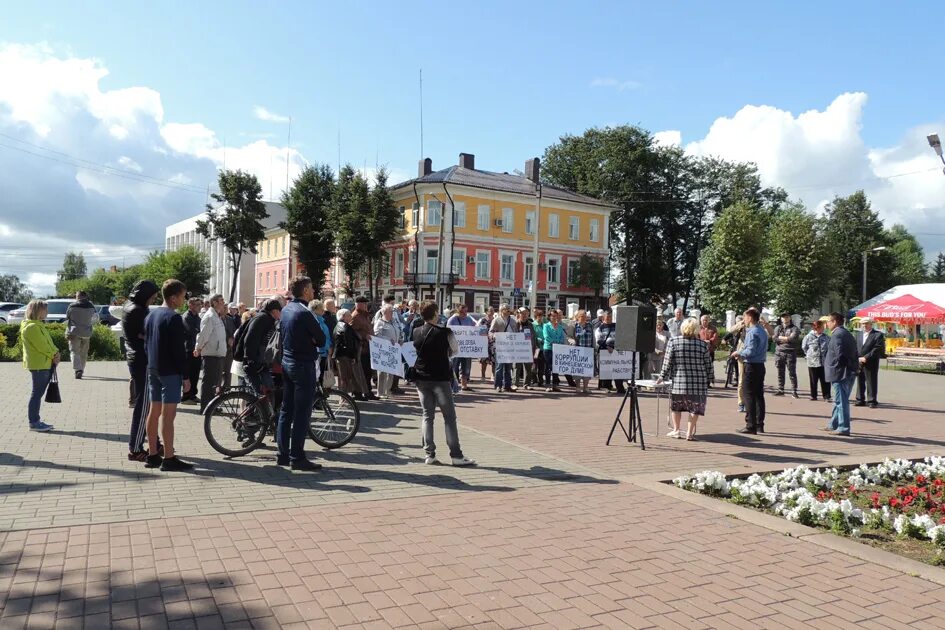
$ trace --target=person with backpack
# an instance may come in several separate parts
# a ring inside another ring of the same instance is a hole
[[[321,469],[320,465],[305,457],[304,444],[311,418],[314,402],[317,374],[318,349],[326,344],[324,333],[307,305],[315,296],[312,280],[306,276],[298,276],[290,283],[293,299],[282,309],[280,324],[269,345],[281,344],[284,388],[284,395],[277,428],[277,439],[279,450],[277,463],[281,466],[289,466],[294,470],[315,471]]]
[[[364,374],[359,363],[361,340],[351,325],[352,316],[348,309],[342,309],[337,312],[338,322],[333,332],[331,351],[331,356],[336,362],[338,370],[339,389],[350,394],[360,401],[366,401],[372,398],[370,389],[364,378]]]

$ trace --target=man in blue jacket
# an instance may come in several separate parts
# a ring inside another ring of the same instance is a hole
[[[304,444],[312,413],[317,375],[318,348],[324,346],[326,339],[324,333],[307,305],[315,296],[311,278],[299,276],[292,281],[291,290],[294,299],[282,309],[279,329],[282,352],[282,361],[284,388],[284,396],[277,428],[277,439],[279,450],[277,463],[281,466],[290,465],[293,470],[315,471],[322,467],[305,457]]]
[[[829,425],[821,429],[837,436],[849,436],[851,431],[850,403],[849,398],[858,370],[858,359],[857,344],[851,333],[843,327],[844,316],[835,312],[829,315],[827,326],[831,333],[824,362],[826,380],[831,383],[834,406]]]
[[[745,391],[745,406],[746,410],[745,427],[736,432],[744,434],[764,433],[765,408],[764,391],[765,365],[768,343],[768,334],[764,327],[760,325],[760,312],[754,308],[750,308],[744,312],[745,332],[744,344],[742,350],[731,353],[733,358],[741,357],[744,363]]]

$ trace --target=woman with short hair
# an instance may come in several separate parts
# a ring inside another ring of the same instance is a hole
[[[397,328],[393,320],[393,305],[390,303],[384,303],[379,311],[379,317],[374,324],[374,336],[379,338],[386,339],[399,347],[400,332]],[[377,396],[382,399],[389,398],[394,379],[394,375],[386,372],[378,371],[378,387]]]
[[[588,321],[587,311],[583,309],[579,309],[575,315],[575,320],[573,336],[569,340],[569,344],[580,347],[593,348],[595,344],[593,327]],[[579,377],[575,377],[577,389],[577,393],[584,395],[589,395],[588,385],[591,379],[588,377]]]
[[[560,322],[560,312],[552,308],[548,313],[548,321],[542,326],[542,347],[543,351],[545,372],[546,392],[559,392],[560,380],[558,374],[553,373],[553,346],[556,344],[562,345],[566,343],[566,335],[563,327]]]
[[[520,332],[519,323],[512,314],[509,304],[502,304],[499,309],[499,315],[494,318],[489,329],[490,337],[494,342],[494,334],[505,332]],[[493,354],[494,369],[495,379],[494,384],[497,392],[510,392],[514,391],[512,384],[512,363],[506,363],[499,364],[494,353]]]
[[[316,320],[325,336],[326,341],[323,346],[318,348],[319,356],[319,382],[323,384],[323,380],[328,369],[328,357],[330,349],[332,345],[332,335],[326,319],[325,303],[318,299],[315,299],[309,302],[308,307],[313,314]]]
[[[43,322],[48,313],[47,302],[40,300],[31,300],[26,307],[26,318],[21,327],[20,335],[22,348],[23,366],[31,373],[32,385],[28,406],[29,430],[43,432],[54,430],[53,426],[42,421],[40,417],[41,404],[55,368],[61,358],[58,350]]]
[[[664,361],[658,382],[671,378],[672,382],[670,401],[674,428],[666,436],[681,438],[680,428],[682,411],[688,412],[689,418],[686,439],[692,441],[695,435],[698,420],[705,412],[707,398],[706,393],[712,378],[712,357],[710,353],[708,343],[699,338],[699,325],[696,319],[688,318],[680,325],[680,335],[669,340]]]

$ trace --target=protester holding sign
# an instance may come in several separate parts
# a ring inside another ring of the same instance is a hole
[[[614,355],[615,343],[616,324],[613,321],[613,316],[611,311],[605,311],[601,317],[600,323],[595,333],[595,338],[600,360],[603,363],[605,356]],[[612,379],[608,378],[604,378],[604,372],[602,368],[599,374],[599,387],[611,392],[615,383],[617,393],[621,394],[625,393],[624,382],[621,378]]]
[[[534,359],[534,364],[535,384],[540,387],[545,386],[545,364],[543,352],[543,339],[544,311],[536,308],[534,312],[534,317],[531,321],[531,325],[533,332],[533,341],[535,346]]]
[[[470,390],[468,385],[471,371],[472,358],[465,356],[454,356],[452,359],[452,367],[455,378],[459,381],[461,390],[466,391]],[[447,326],[452,329],[459,326],[468,327],[473,327],[477,324],[475,320],[468,315],[468,310],[465,304],[460,304],[457,309],[457,313],[451,316],[447,322]]]
[[[420,312],[425,324],[413,332],[413,343],[417,350],[417,360],[414,367],[414,380],[417,388],[422,410],[423,443],[426,464],[435,465],[440,463],[436,457],[433,423],[437,406],[444,417],[446,439],[450,452],[451,461],[454,466],[473,466],[476,462],[464,457],[459,440],[455,408],[451,386],[452,379],[450,355],[459,349],[451,329],[437,325],[439,308],[435,302],[427,301],[422,307]]]
[[[402,373],[402,361],[400,355],[399,333],[398,326],[393,319],[394,309],[392,303],[385,303],[379,311],[380,317],[374,322],[374,339],[379,337],[382,345],[385,341],[389,341],[391,346],[397,351],[391,353],[397,355],[395,360],[398,372],[393,372],[386,371],[379,366],[374,365],[370,366],[378,372],[378,388],[377,395],[382,399],[389,398],[395,374]],[[372,360],[375,355],[372,350]]]
[[[535,375],[534,364],[535,354],[539,346],[534,332],[533,325],[528,308],[523,307],[518,309],[517,315],[520,329],[526,336],[529,341],[529,356],[516,364],[515,375],[515,386],[522,384],[527,391],[532,385],[537,383],[537,379]]]
[[[576,312],[575,319],[574,334],[572,339],[569,339],[572,345],[585,348],[594,348],[594,331],[589,322],[586,310],[582,309]],[[588,388],[590,377],[579,376],[576,381],[579,394],[586,395],[590,393]]]
[[[510,308],[508,304],[501,304],[499,311],[499,315],[493,320],[489,330],[491,338],[495,341],[495,333],[510,332],[520,332],[519,325],[517,321],[512,317]],[[514,391],[512,385],[512,366],[514,362],[509,362],[503,363],[499,360],[497,351],[494,358],[495,364],[494,368],[495,378],[495,388],[497,392],[510,392]]]
[[[332,356],[337,363],[339,383],[339,389],[354,396],[357,400],[364,401],[371,399],[372,395],[359,362],[361,354],[360,349],[360,338],[351,326],[352,315],[348,309],[340,309],[337,313],[338,323],[333,331]]]
[[[564,330],[560,323],[559,315],[558,311],[551,309],[548,314],[549,321],[544,324],[542,328],[542,344],[545,370],[546,392],[559,392],[560,381],[557,373],[553,371],[554,362],[553,358],[554,354],[553,350],[555,345],[561,345],[565,343],[566,338]]]
[[[491,364],[493,365],[493,377],[495,377],[495,367],[492,361],[492,353],[491,342],[486,357],[480,357],[481,380],[486,380],[486,367]],[[489,306],[483,318],[479,321],[479,325],[485,327],[487,331],[495,318],[495,309],[491,306]]]

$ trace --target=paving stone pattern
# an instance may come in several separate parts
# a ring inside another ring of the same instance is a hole
[[[180,450],[201,466],[197,474],[161,474],[126,461],[123,365],[93,363],[87,373],[110,380],[63,381],[64,405],[45,414],[61,431],[48,436],[27,432],[25,417],[27,375],[18,364],[0,364],[0,397],[5,403],[1,423],[6,438],[0,464],[0,627],[123,628],[934,628],[945,627],[945,590],[938,585],[635,486],[632,479],[718,464],[733,469],[776,467],[799,461],[823,461],[843,455],[943,451],[939,414],[922,409],[873,410],[853,426],[861,441],[828,440],[815,435],[810,401],[776,400],[771,407],[785,427],[744,443],[724,439],[735,414],[695,444],[654,438],[645,454],[628,444],[602,446],[617,401],[604,397],[515,395],[516,401],[482,391],[463,398],[460,411],[463,448],[483,464],[477,470],[420,465],[416,405],[412,399],[369,407],[364,432],[353,444],[319,457],[327,468],[319,474],[293,473],[273,466],[274,452],[227,462],[207,446],[195,414],[180,416]],[[709,410],[731,402],[713,397]]]

